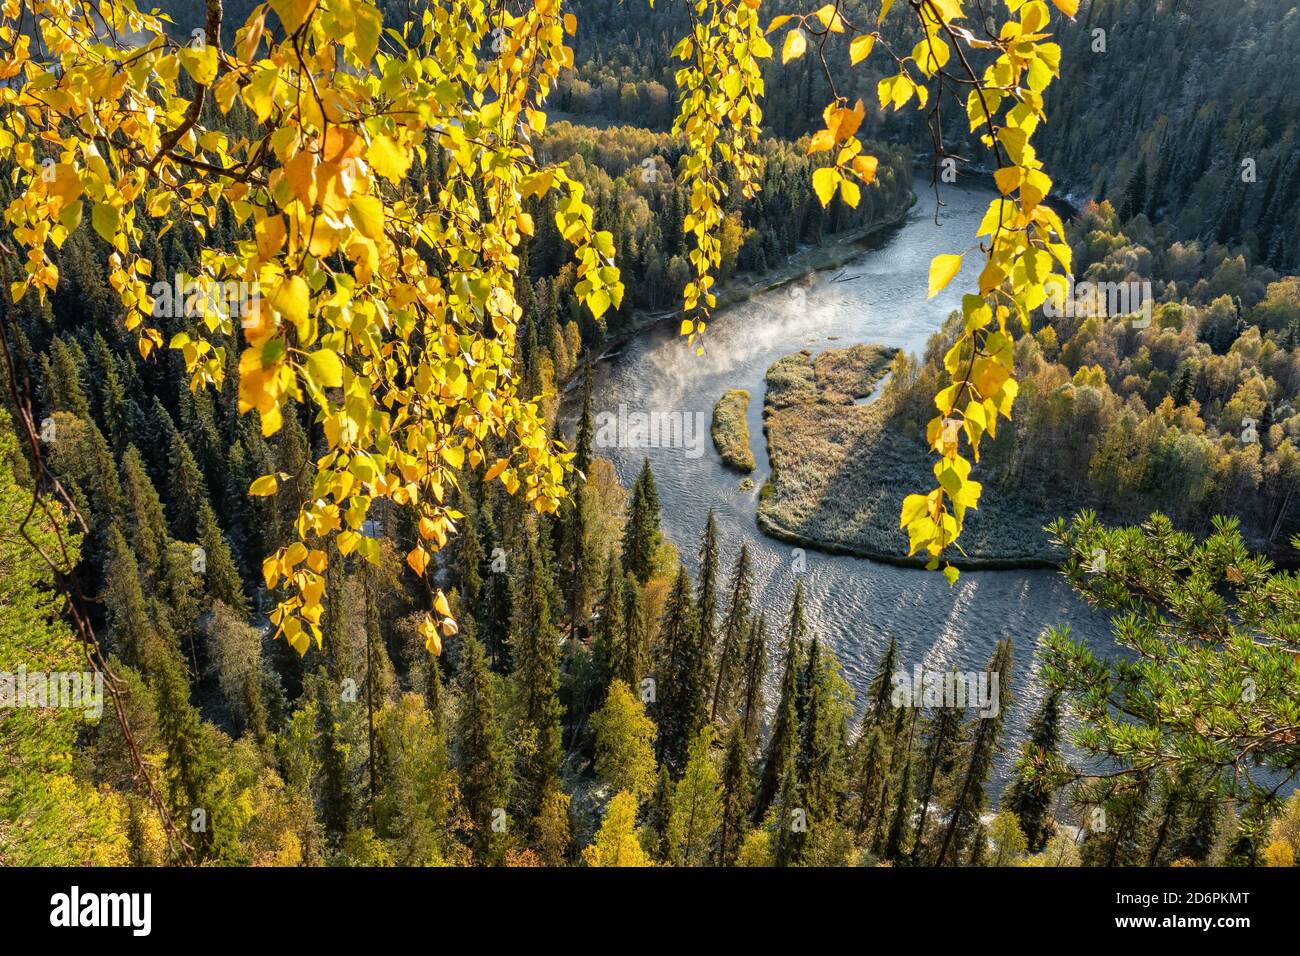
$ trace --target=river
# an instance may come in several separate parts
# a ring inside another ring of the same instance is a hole
[[[967,571],[951,589],[940,574],[897,567],[860,558],[799,551],[758,531],[755,518],[758,493],[769,469],[761,416],[766,369],[779,357],[806,348],[815,352],[862,342],[896,346],[917,354],[975,281],[981,257],[974,247],[975,230],[994,193],[984,187],[946,187],[937,226],[933,193],[921,193],[908,219],[843,267],[758,296],[717,313],[707,329],[703,357],[664,323],[645,331],[596,367],[594,412],[698,413],[703,424],[703,449],[599,447],[596,453],[614,460],[620,479],[630,487],[645,457],[649,457],[661,500],[662,526],[694,574],[697,568],[696,551],[709,508],[714,510],[719,531],[724,589],[741,542],[748,542],[754,559],[757,602],[767,610],[773,662],[779,660],[775,646],[797,578],[805,585],[808,623],[834,651],[860,702],[891,635],[897,636],[903,667],[983,669],[998,639],[1011,636],[1015,644],[1012,697],[1003,744],[1017,744],[1043,695],[1035,651],[1044,630],[1064,624],[1100,653],[1114,648],[1105,620],[1077,599],[1058,573],[1051,571]],[[745,388],[752,394],[748,414],[751,448],[757,464],[753,490],[740,491],[740,476],[723,467],[706,431],[715,401],[728,388]],[[928,268],[934,254],[966,252],[965,270],[933,300],[926,300]],[[1004,746],[991,791],[995,796],[1014,757],[1015,746]],[[768,677],[773,690],[778,673],[775,665]],[[898,496],[917,490],[899,487]]]

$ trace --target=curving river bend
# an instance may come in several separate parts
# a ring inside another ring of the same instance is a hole
[[[935,223],[933,194],[923,194],[905,223],[885,234],[846,266],[758,296],[717,313],[706,334],[705,354],[698,357],[668,322],[641,333],[596,367],[594,412],[699,413],[704,454],[681,448],[600,447],[596,453],[614,460],[621,481],[630,486],[646,456],[650,459],[661,501],[662,526],[694,574],[697,569],[696,550],[709,508],[714,510],[719,531],[724,588],[741,543],[748,540],[754,560],[757,603],[768,611],[769,637],[776,642],[797,577],[805,584],[808,622],[835,651],[860,701],[891,635],[897,636],[903,667],[983,669],[998,639],[1011,635],[1015,641],[1012,699],[1003,745],[1018,743],[1043,694],[1034,652],[1045,628],[1066,624],[1101,654],[1113,647],[1104,618],[1088,610],[1054,571],[966,571],[951,589],[940,574],[808,550],[800,563],[795,549],[758,531],[755,518],[758,491],[769,473],[762,418],[765,372],[777,358],[806,347],[814,352],[868,341],[919,353],[978,273],[973,237],[993,192],[982,187],[945,187],[939,225]],[[728,388],[745,388],[752,394],[747,420],[756,467],[753,490],[740,491],[740,476],[723,468],[707,432],[714,402]],[[965,270],[933,300],[926,300],[928,268],[934,254],[967,251]],[[998,793],[1016,747],[1004,745],[992,791]]]

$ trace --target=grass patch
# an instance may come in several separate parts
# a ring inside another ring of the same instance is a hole
[[[866,405],[854,402],[871,394],[890,369],[896,350],[868,344],[824,352],[814,357],[807,350],[781,358],[769,368],[763,414],[772,474],[759,499],[759,527],[776,538],[824,550],[906,563],[908,537],[899,527],[900,504],[907,493],[927,491],[934,483],[931,458],[922,440],[891,425],[891,390],[887,384],[880,398]],[[1051,510],[1013,494],[985,494],[978,510],[968,513],[962,543],[966,557],[954,556],[953,564],[988,567],[1051,564],[1056,558],[1041,527],[1053,518]]]
[[[753,472],[755,461],[749,445],[749,437],[746,414],[750,398],[749,392],[742,389],[734,389],[726,392],[715,405],[711,428],[711,436],[724,464],[728,467],[743,473]]]

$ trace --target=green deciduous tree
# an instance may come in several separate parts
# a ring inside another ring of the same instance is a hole
[[[674,786],[665,841],[669,859],[674,865],[695,866],[704,865],[715,855],[714,838],[722,820],[722,801],[719,775],[712,754],[713,733],[711,727],[705,726],[692,739],[684,772],[680,781]]]
[[[615,678],[610,684],[605,703],[592,719],[596,737],[596,774],[616,792],[626,792],[639,800],[649,795],[655,786],[656,768],[653,748],[655,725],[645,714],[644,706],[621,679]]]

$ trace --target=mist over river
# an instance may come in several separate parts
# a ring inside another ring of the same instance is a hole
[[[754,559],[756,603],[768,612],[770,649],[769,698],[774,697],[780,659],[777,645],[796,579],[804,581],[808,624],[836,653],[862,707],[864,692],[892,634],[898,638],[902,667],[983,669],[998,639],[1015,638],[1012,701],[992,795],[999,794],[1016,747],[1043,694],[1035,652],[1041,635],[1049,627],[1066,624],[1100,653],[1114,648],[1104,617],[1087,609],[1055,571],[966,571],[951,589],[940,574],[807,550],[801,572],[794,547],[764,535],[756,526],[757,497],[770,469],[761,421],[767,368],[781,356],[806,348],[814,352],[864,342],[895,346],[917,354],[974,283],[982,257],[974,245],[977,226],[994,193],[987,188],[946,186],[936,226],[934,193],[922,192],[906,223],[884,234],[844,267],[824,272],[717,312],[705,335],[705,355],[697,356],[671,323],[663,323],[637,336],[596,367],[593,412],[660,412],[694,416],[700,445],[694,448],[597,447],[597,454],[614,460],[620,479],[629,487],[647,456],[658,486],[664,530],[695,575],[698,543],[710,507],[714,510],[719,532],[723,592],[741,544],[748,541]],[[748,389],[750,446],[757,464],[752,491],[740,491],[741,476],[723,467],[707,433],[713,404],[729,388]],[[926,300],[929,263],[938,253],[965,253],[965,270],[933,300]],[[900,531],[897,546],[905,554],[907,537]],[[899,504],[906,493],[924,490],[898,487]],[[968,514],[968,524],[980,521],[979,511]]]

